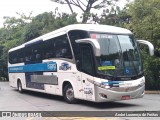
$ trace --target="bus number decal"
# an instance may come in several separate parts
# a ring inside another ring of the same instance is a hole
[[[93,95],[93,91],[92,88],[84,88],[84,94]]]

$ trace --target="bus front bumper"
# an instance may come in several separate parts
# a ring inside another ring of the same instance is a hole
[[[102,102],[113,101],[126,100],[131,99],[140,98],[144,96],[145,85],[142,86],[135,90],[131,91],[129,91],[129,88],[124,88],[125,92],[124,90],[123,92],[119,90],[115,91],[109,89],[105,89],[97,86],[95,86],[95,102]],[[121,88],[120,88],[118,89],[123,89]]]

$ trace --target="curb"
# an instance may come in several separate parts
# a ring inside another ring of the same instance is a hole
[[[158,90],[156,91],[145,91],[145,94],[160,94],[160,91]]]

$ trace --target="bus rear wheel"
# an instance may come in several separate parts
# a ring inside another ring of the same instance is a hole
[[[66,102],[70,104],[73,104],[77,102],[77,100],[74,96],[74,92],[73,87],[69,84],[64,87],[63,95]]]
[[[20,80],[18,80],[17,87],[19,92],[22,93],[23,91],[22,84]]]

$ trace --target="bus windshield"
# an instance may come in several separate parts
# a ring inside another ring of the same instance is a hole
[[[135,41],[133,35],[117,35],[101,33],[94,33],[90,35],[92,38],[96,38],[98,41],[100,45],[101,52],[101,56],[97,57],[96,56],[97,72],[98,74],[102,74],[106,76],[123,77],[131,77],[136,76],[142,73],[143,73],[143,71],[141,59],[140,54]]]

